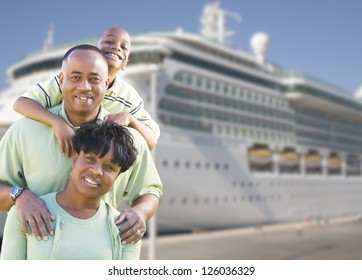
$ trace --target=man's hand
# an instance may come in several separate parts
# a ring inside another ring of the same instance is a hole
[[[25,233],[30,234],[29,227],[38,240],[47,240],[48,238],[47,231],[50,235],[54,235],[54,230],[51,222],[55,219],[54,218],[49,211],[44,201],[31,191],[28,189],[24,189],[20,196],[16,200],[15,204],[20,217],[21,222]]]
[[[147,217],[140,211],[137,211],[133,208],[129,208],[122,211],[120,216],[116,219],[116,224],[119,228],[120,235],[122,240],[122,244],[126,244],[135,243],[142,238],[146,231],[146,221]]]

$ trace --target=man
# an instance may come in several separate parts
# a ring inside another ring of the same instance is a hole
[[[8,211],[15,203],[25,232],[29,232],[28,226],[39,239],[47,239],[47,230],[53,235],[51,221],[52,217],[40,195],[62,190],[66,186],[71,170],[71,159],[60,153],[59,143],[52,128],[40,122],[25,118],[12,125],[1,140],[0,145],[0,211]],[[108,113],[101,105],[108,85],[108,67],[107,60],[99,49],[90,45],[79,45],[69,50],[64,56],[59,81],[63,97],[63,103],[50,109],[51,112],[65,120],[69,126],[75,130],[84,124],[98,119],[102,121]],[[118,206],[122,198],[130,202],[132,207],[126,210],[126,214],[121,214],[116,223],[127,221],[120,229],[122,233],[122,243],[129,243],[138,241],[146,231],[146,220],[152,217],[158,206],[163,187],[145,140],[135,129],[129,128],[134,139],[134,143],[138,153],[136,161],[130,169],[120,175],[116,181],[113,189],[104,197],[105,201],[114,207]]]

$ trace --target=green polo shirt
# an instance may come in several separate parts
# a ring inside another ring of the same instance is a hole
[[[51,127],[40,122],[27,118],[23,118],[13,124],[7,131],[1,140],[0,145],[0,180],[13,185],[18,185],[27,187],[39,196],[52,192],[63,190],[67,185],[73,160],[67,158],[61,154],[59,144]],[[145,140],[137,130],[128,128],[134,139],[134,144],[138,152],[136,160],[132,166],[125,172],[120,174],[110,192],[105,195],[104,200],[114,207],[117,208],[122,198],[131,203],[143,194],[153,194],[160,198],[163,187],[150,152],[148,148]],[[50,108],[50,111],[64,119],[75,131],[77,127],[72,126],[68,119],[64,110],[63,104]],[[104,116],[109,113],[101,107],[98,119],[103,120]]]
[[[151,128],[158,139],[160,135],[160,130],[159,126],[144,107],[144,102],[134,87],[117,76],[116,77],[112,85],[107,91],[103,103],[104,108],[109,112],[113,114],[121,112],[128,112],[141,122]],[[50,108],[61,103],[63,98],[58,79],[56,76],[48,81],[36,84],[33,88],[22,95],[23,96],[34,100],[46,108]]]

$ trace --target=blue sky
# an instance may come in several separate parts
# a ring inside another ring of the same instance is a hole
[[[239,24],[231,18],[226,27],[236,30],[236,35],[228,40],[235,46],[251,53],[249,45],[250,38],[255,32],[262,31],[270,35],[270,44],[266,58],[288,70],[308,74],[343,88],[353,94],[362,84],[362,15],[362,1],[356,0],[224,0],[220,1],[222,8],[241,14],[242,20]],[[203,0],[194,0],[176,1],[168,0],[96,1],[92,0],[82,1],[66,0],[56,1],[50,0],[26,1],[12,0],[0,9],[0,32],[1,36],[0,53],[0,91],[6,87],[6,69],[23,57],[27,53],[41,49],[47,33],[48,25],[53,24],[55,29],[54,43],[58,44],[94,38],[104,29],[111,26],[123,26],[132,34],[154,31],[172,31],[179,27],[189,32],[199,32],[199,19],[204,5],[213,1]]]

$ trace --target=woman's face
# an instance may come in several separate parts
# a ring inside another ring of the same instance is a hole
[[[102,158],[95,154],[91,152],[86,154],[82,151],[74,156],[73,161],[73,167],[71,180],[74,184],[80,193],[90,198],[97,198],[102,196],[108,192],[113,186],[114,182],[118,176],[121,168],[120,166],[112,162],[113,147],[112,145],[107,154]]]

